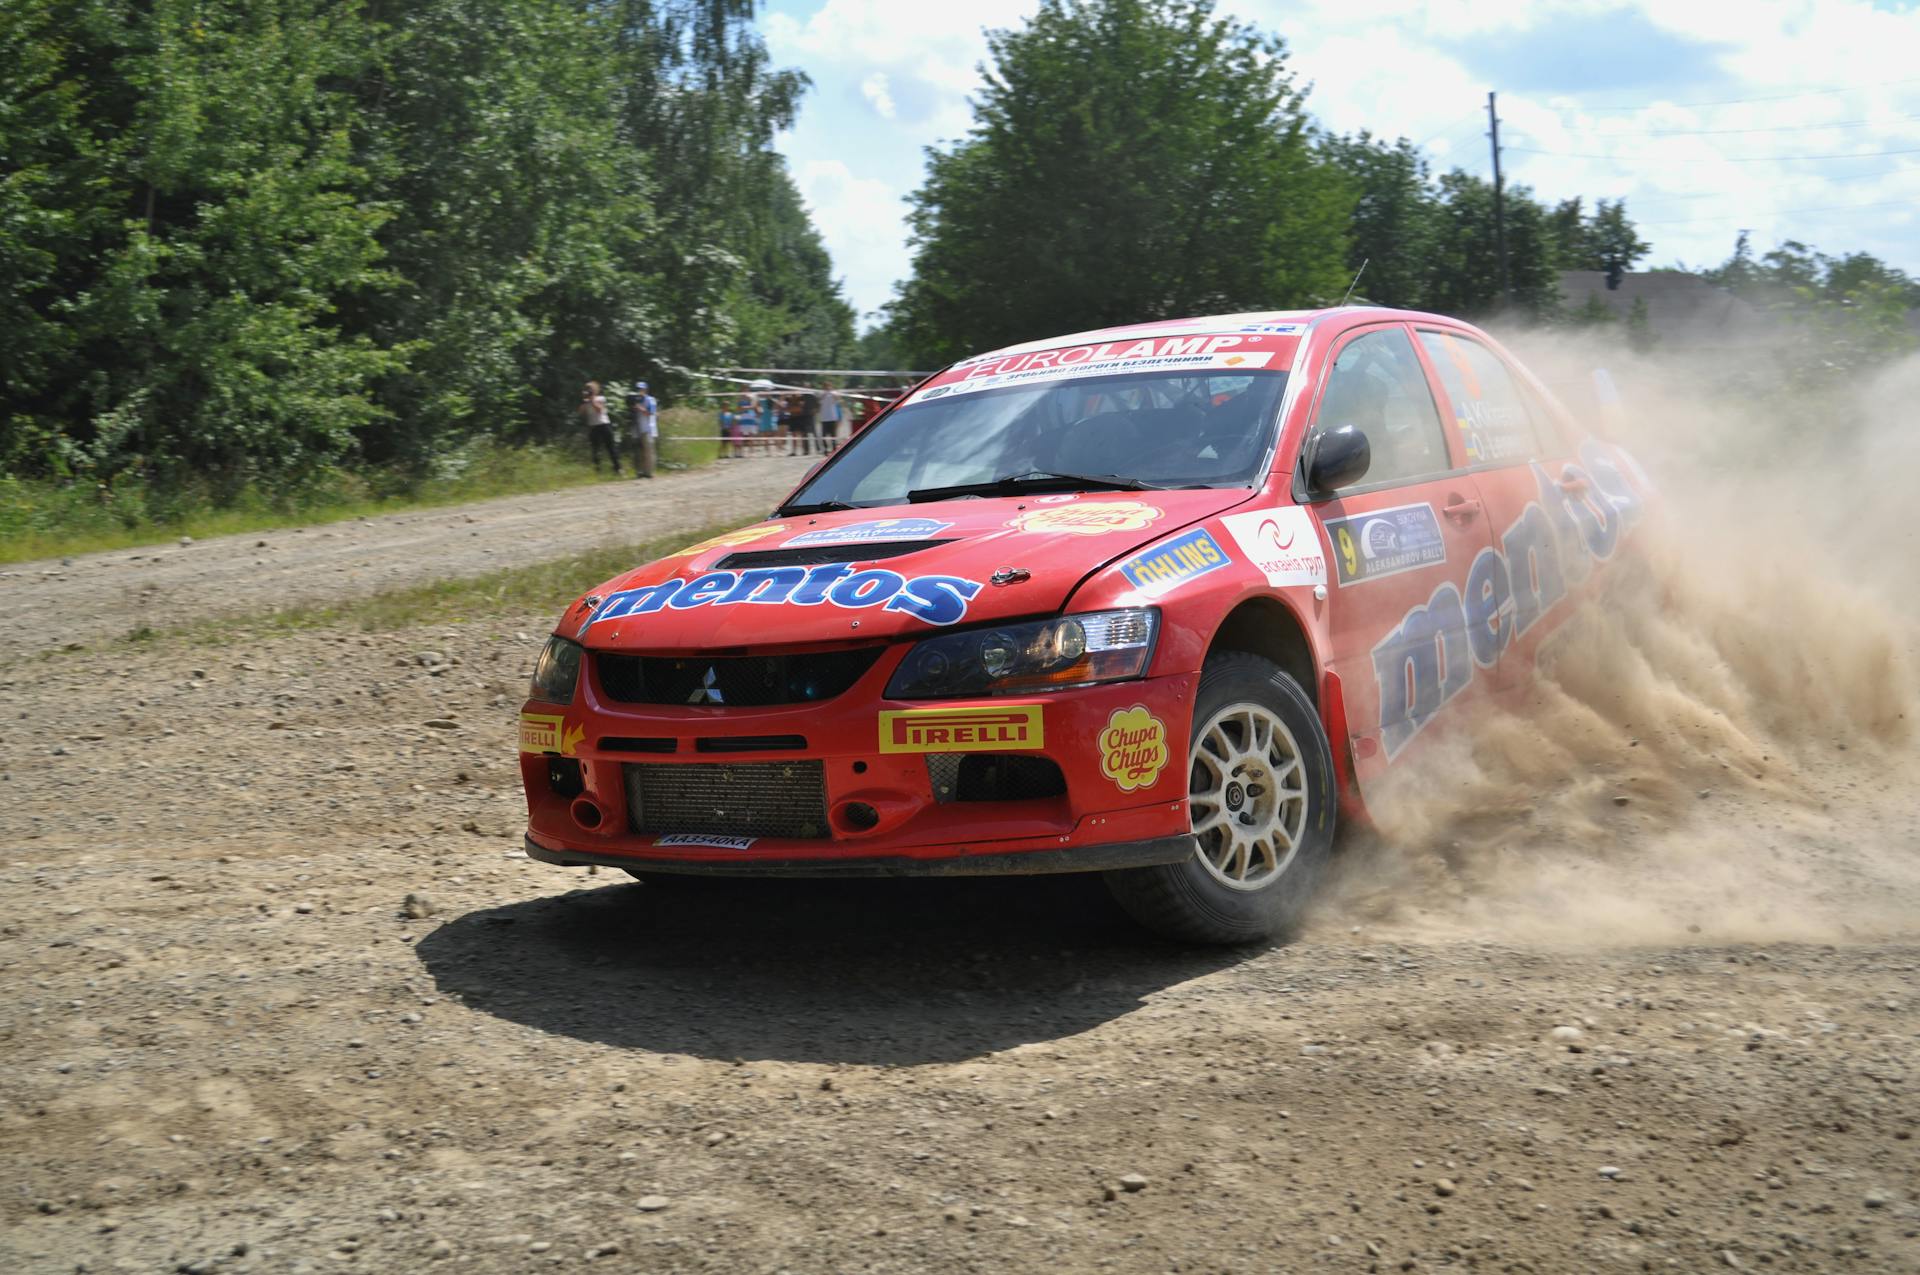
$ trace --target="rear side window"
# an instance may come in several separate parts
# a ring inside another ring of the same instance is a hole
[[[1497,356],[1475,340],[1449,333],[1423,330],[1419,334],[1429,358],[1437,370],[1452,405],[1470,465],[1522,462],[1541,453],[1531,413],[1510,372]]]
[[[1412,481],[1444,472],[1452,468],[1441,422],[1426,376],[1404,331],[1399,328],[1385,328],[1359,335],[1342,347],[1329,374],[1314,427],[1316,432],[1352,425],[1369,439],[1371,465],[1358,486]]]

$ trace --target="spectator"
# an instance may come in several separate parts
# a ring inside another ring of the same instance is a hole
[[[658,402],[648,391],[648,384],[644,381],[636,381],[628,398],[634,444],[636,477],[650,479],[654,476],[656,462]]]
[[[834,389],[833,383],[824,381],[819,401],[819,419],[822,450],[829,453],[835,450],[838,444],[840,424],[845,414],[841,401]]]
[[[616,478],[620,473],[620,462],[608,414],[607,402],[597,381],[588,381],[584,387],[581,401],[577,410],[587,428],[591,455],[596,472],[600,466],[600,451],[605,450]]]
[[[769,393],[762,393],[757,400],[757,411],[759,424],[760,448],[761,452],[770,452],[772,448],[772,440],[778,427],[776,399]],[[760,381],[753,383],[756,390],[771,390],[771,382]]]
[[[820,409],[820,398],[812,391],[804,391],[797,396],[798,431],[803,454],[812,454],[817,450],[818,416]]]
[[[722,434],[725,440],[722,446],[722,455],[730,457],[743,457],[749,440],[757,431],[758,417],[751,398],[741,397],[731,411],[723,407],[720,416]]]

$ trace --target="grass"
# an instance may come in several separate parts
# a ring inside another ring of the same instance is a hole
[[[608,546],[575,555],[480,574],[388,589],[360,599],[287,608],[248,619],[244,629],[234,627],[230,620],[208,619],[173,628],[140,626],[117,640],[123,643],[142,644],[180,637],[193,644],[214,645],[319,628],[356,628],[363,632],[390,632],[421,624],[456,622],[519,613],[553,612],[587,589],[656,558],[737,527],[737,520],[625,545]]]
[[[0,564],[155,544],[185,535],[197,539],[280,528],[315,525],[416,509],[568,488],[605,480],[590,464],[583,435],[560,446],[510,447],[478,441],[448,452],[431,478],[405,483],[392,474],[329,470],[313,477],[299,496],[277,498],[250,486],[219,508],[206,490],[154,491],[130,481],[107,493],[84,483],[40,482],[0,476]],[[674,408],[662,413],[659,460],[666,469],[703,466],[717,459],[718,443],[682,440],[718,431],[713,415],[697,408]]]

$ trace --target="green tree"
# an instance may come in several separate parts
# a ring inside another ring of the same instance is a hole
[[[1430,309],[1463,316],[1481,315],[1509,306],[1531,314],[1546,314],[1558,304],[1558,283],[1547,213],[1525,186],[1507,186],[1503,192],[1509,285],[1506,297],[1501,292],[1491,183],[1457,168],[1443,175],[1438,181],[1435,248],[1430,260],[1428,303]]]
[[[1345,288],[1345,224],[1352,202],[1343,182],[1313,153],[1300,91],[1288,69],[1283,42],[1215,15],[1208,0],[1045,0],[1025,28],[993,33],[972,131],[950,150],[930,152],[927,181],[912,198],[913,271],[894,307],[901,337],[919,358],[931,360],[1034,335],[1177,314],[1332,303]]]
[[[341,302],[389,287],[377,233],[388,215],[352,154],[350,101],[338,86],[367,59],[368,33],[355,10],[318,0],[152,0],[94,0],[80,5],[8,7],[4,41],[30,57],[4,85],[3,115],[37,121],[30,169],[8,172],[7,187],[28,194],[27,209],[8,209],[37,231],[11,269],[20,273],[38,322],[27,322],[25,374],[8,383],[8,465],[111,474],[136,462],[161,473],[196,473],[228,486],[253,478],[283,485],[352,449],[354,433],[381,415],[366,392],[399,358],[342,328]]]
[[[1627,214],[1624,200],[1609,201],[1602,199],[1596,203],[1594,213],[1584,226],[1584,242],[1587,264],[1579,268],[1596,269],[1606,272],[1614,283],[1651,250],[1652,246],[1638,237],[1636,228]]]
[[[1319,149],[1324,161],[1346,178],[1355,200],[1350,223],[1347,267],[1350,276],[1365,266],[1356,294],[1383,305],[1425,309],[1431,281],[1431,255],[1436,237],[1436,209],[1429,185],[1425,158],[1404,138],[1389,142],[1364,131],[1350,136],[1325,138]]]

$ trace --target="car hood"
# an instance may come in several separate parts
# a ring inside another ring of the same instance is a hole
[[[954,625],[1055,613],[1089,574],[1172,532],[1251,499],[1250,488],[1101,493],[967,499],[799,516],[763,522],[701,542],[612,580],[571,606],[556,631],[599,649],[660,653],[871,641],[933,633]],[[995,584],[995,572],[1012,575]]]

